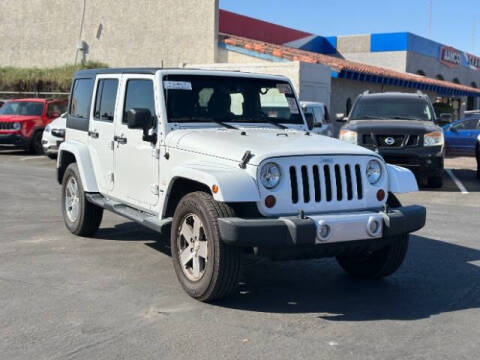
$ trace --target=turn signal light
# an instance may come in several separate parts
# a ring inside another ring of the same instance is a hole
[[[212,188],[212,192],[215,194],[217,194],[219,189],[217,185],[213,185]]]
[[[383,201],[385,197],[385,191],[382,189],[381,189],[377,191],[377,200],[379,201]]]
[[[276,200],[276,198],[272,195],[268,195],[265,199],[265,205],[267,208],[271,208],[275,206]]]

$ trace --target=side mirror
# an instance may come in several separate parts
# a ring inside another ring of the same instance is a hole
[[[441,113],[438,119],[437,118],[437,123],[441,126],[451,123],[453,119],[453,115],[450,113]]]
[[[308,130],[312,130],[313,129],[315,125],[314,123],[313,114],[309,113],[304,113],[308,129]]]
[[[336,116],[336,121],[339,122],[347,122],[348,120],[347,116],[346,118],[344,113],[337,113]]]
[[[132,108],[127,111],[127,121],[129,129],[143,129],[143,140],[155,143],[157,139],[156,135],[149,135],[149,131],[153,126],[152,115],[150,110],[142,108]]]
[[[56,118],[60,117],[60,113],[58,112],[52,112],[47,115],[51,118]]]
[[[456,127],[452,126],[447,129],[451,131],[454,133],[458,133],[458,129]]]

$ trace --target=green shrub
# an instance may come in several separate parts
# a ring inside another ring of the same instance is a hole
[[[69,92],[72,78],[76,71],[81,69],[100,68],[109,67],[105,64],[91,61],[84,64],[74,65],[67,65],[50,68],[26,68],[4,67],[0,67],[0,91],[9,91],[28,92],[32,91],[43,92]]]

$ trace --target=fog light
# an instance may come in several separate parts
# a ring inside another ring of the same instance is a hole
[[[265,205],[267,208],[271,208],[275,206],[276,200],[276,198],[272,195],[268,195],[265,199]]]
[[[383,201],[385,197],[385,191],[382,189],[381,189],[377,191],[377,200],[379,201]]]
[[[331,227],[325,222],[320,222],[319,225],[317,232],[319,239],[325,241],[330,237],[331,233]]]
[[[367,223],[367,233],[371,236],[373,237],[378,235],[381,229],[381,227],[380,220],[377,219],[373,217],[370,217]]]

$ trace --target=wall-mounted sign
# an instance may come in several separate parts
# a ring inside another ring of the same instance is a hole
[[[467,54],[467,56],[468,62],[471,67],[475,69],[480,70],[480,57],[475,56],[470,54]]]
[[[462,63],[461,62],[462,53],[454,48],[450,47],[442,47],[441,50],[440,57],[440,61],[444,64],[450,67],[458,66]]]

